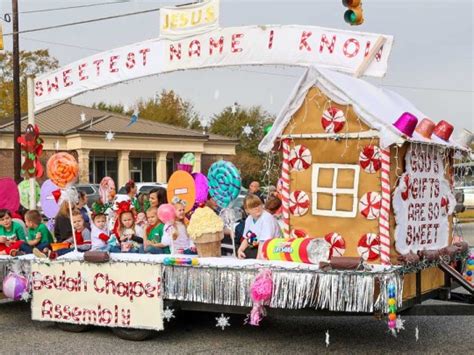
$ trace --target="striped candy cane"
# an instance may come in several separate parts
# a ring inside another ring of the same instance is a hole
[[[283,182],[282,187],[282,203],[283,225],[283,232],[284,238],[290,238],[289,212],[290,190],[290,166],[289,162],[290,148],[290,141],[286,138],[282,143],[283,158],[282,169],[282,175],[281,177]]]
[[[380,248],[381,262],[385,265],[390,265],[390,227],[389,223],[391,190],[390,187],[390,149],[381,149],[381,178],[382,194],[381,207],[379,221]]]

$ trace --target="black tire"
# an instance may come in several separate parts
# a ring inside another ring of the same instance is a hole
[[[59,328],[64,331],[69,332],[79,333],[87,331],[92,327],[89,325],[77,324],[65,323],[61,322],[57,322],[56,325]]]
[[[114,334],[120,338],[125,340],[136,341],[143,341],[151,337],[155,332],[152,330],[143,329],[125,328],[115,328],[113,327],[111,328]]]

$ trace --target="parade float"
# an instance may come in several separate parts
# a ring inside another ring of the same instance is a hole
[[[361,75],[379,77],[385,74],[393,40],[391,36],[307,26],[260,26],[218,28],[218,2],[209,1],[201,4],[162,10],[162,37],[94,55],[37,78],[31,89],[37,111],[81,93],[137,78],[179,70],[248,65],[289,65],[307,67],[260,146],[262,153],[282,155],[281,192],[283,207],[283,238],[271,240],[264,245],[265,260],[238,259],[234,257],[205,257],[184,255],[110,254],[99,263],[75,250],[53,261],[35,258],[31,255],[1,258],[8,275],[3,281],[3,291],[9,298],[27,300],[31,297],[32,319],[40,321],[55,321],[64,329],[83,330],[89,325],[110,326],[119,336],[131,339],[143,338],[152,330],[163,330],[177,309],[218,312],[217,325],[223,329],[229,325],[228,313],[246,314],[249,325],[258,325],[265,315],[286,311],[290,314],[376,314],[386,322],[394,335],[404,327],[398,315],[449,289],[452,278],[472,293],[471,278],[474,262],[465,243],[453,243],[453,159],[468,152],[467,141],[454,141],[451,136],[453,128],[446,120],[435,123],[404,98],[359,79]],[[210,194],[223,210],[220,215],[224,228],[232,232],[235,220],[227,207],[240,192],[240,174],[230,162],[215,162],[207,176],[192,174],[187,160],[169,180],[168,198],[179,197],[189,209]],[[76,164],[62,153],[48,164],[49,185],[43,190],[50,195],[59,190],[59,198],[72,200],[71,186],[78,174]],[[199,253],[217,255],[215,244],[222,240],[222,226],[207,226],[205,218],[192,224],[192,236],[198,244],[212,244]],[[172,20],[192,16],[197,10],[208,14],[207,21],[194,24]],[[459,274],[454,265],[466,270],[466,279]],[[45,204],[55,204],[49,195],[44,198]]]

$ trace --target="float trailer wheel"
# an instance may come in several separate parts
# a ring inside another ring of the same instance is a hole
[[[88,331],[91,327],[90,325],[78,324],[65,323],[61,322],[56,322],[56,326],[60,329],[67,332],[81,333],[82,332]]]
[[[125,340],[136,341],[142,341],[147,339],[151,337],[155,332],[152,330],[143,329],[125,328],[111,328],[114,334],[120,338]]]

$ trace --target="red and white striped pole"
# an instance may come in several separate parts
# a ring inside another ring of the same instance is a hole
[[[290,236],[289,210],[290,190],[290,166],[289,162],[290,150],[290,142],[288,139],[284,139],[282,143],[283,158],[282,167],[282,176],[281,176],[283,184],[282,185],[282,204],[283,226],[283,234],[284,238],[289,238]]]
[[[379,223],[380,248],[381,262],[384,265],[390,265],[390,223],[389,225],[390,207],[391,192],[390,183],[390,148],[386,149],[381,149],[381,178],[382,196]]]

